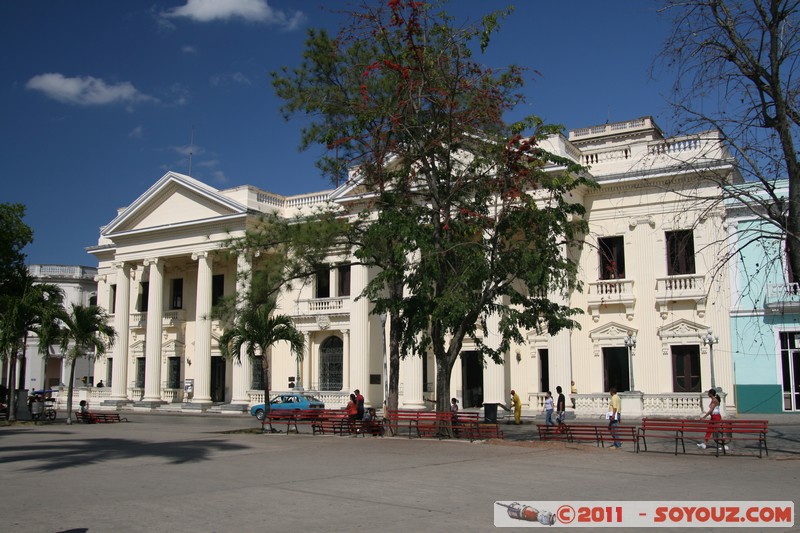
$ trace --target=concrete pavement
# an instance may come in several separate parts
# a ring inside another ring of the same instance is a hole
[[[21,425],[0,427],[0,513],[4,530],[31,532],[78,531],[93,532],[221,532],[382,530],[387,531],[492,531],[495,500],[794,500],[797,507],[800,448],[797,425],[782,426],[788,444],[779,444],[781,437],[770,438],[770,459],[746,452],[719,458],[693,450],[687,455],[606,451],[592,446],[529,442],[523,437],[536,426],[503,426],[510,438],[504,444],[389,438],[357,438],[236,432],[257,426],[252,417],[125,414],[131,423],[96,425]]]

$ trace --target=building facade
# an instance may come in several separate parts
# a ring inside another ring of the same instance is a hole
[[[735,389],[737,411],[744,413],[776,413],[800,410],[800,285],[790,280],[784,254],[785,242],[780,232],[764,218],[764,210],[754,201],[750,206],[734,201],[729,203],[727,224],[731,254],[731,338],[732,360],[735,370]],[[788,181],[777,182],[776,194],[788,198]],[[757,189],[741,196],[764,199]]]
[[[545,391],[577,382],[576,410],[589,415],[606,412],[609,387],[625,391],[626,413],[699,413],[704,391],[714,383],[725,392],[732,391],[734,380],[730,341],[728,271],[716,269],[721,243],[725,242],[725,206],[720,204],[716,179],[737,179],[731,161],[715,133],[666,139],[650,117],[645,118],[581,129],[546,140],[544,148],[587,166],[598,187],[574,191],[569,201],[582,203],[589,229],[582,247],[565,251],[577,262],[584,289],[567,295],[552,295],[585,312],[578,318],[581,328],[551,336],[529,332],[524,344],[511,346],[502,365],[481,362],[468,342],[464,346],[460,365],[455,366],[447,396],[458,398],[465,407],[478,407],[485,403],[506,403],[510,389],[516,389],[529,411],[541,410]],[[336,189],[285,198],[248,185],[219,191],[190,177],[169,172],[101,229],[99,243],[88,250],[98,259],[98,303],[107,309],[120,336],[111,355],[96,362],[95,374],[112,384],[105,397],[109,404],[130,403],[145,409],[171,404],[203,409],[218,405],[237,410],[264,400],[260,386],[260,362],[223,360],[217,343],[223,327],[209,316],[216,299],[233,293],[269,257],[232,255],[225,244],[256,225],[261,214],[272,213],[289,218],[331,202],[347,213],[359,210],[363,202],[357,182]],[[290,315],[306,340],[306,354],[299,363],[284,345],[276,345],[269,354],[273,389],[285,389],[292,383],[317,392],[329,405],[339,405],[351,390],[359,387],[369,404],[380,405],[384,399],[385,325],[366,299],[356,299],[374,272],[338,256],[315,278],[280,295],[279,312]],[[400,407],[423,408],[436,396],[434,360],[430,354],[409,354],[400,366]],[[710,329],[719,342],[708,344],[702,340]]]

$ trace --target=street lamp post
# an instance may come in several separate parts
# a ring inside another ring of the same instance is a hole
[[[709,352],[710,363],[711,379],[711,388],[716,390],[715,379],[714,365],[713,350],[713,345],[719,342],[718,337],[714,336],[711,328],[709,328],[706,335],[701,335],[702,342],[709,347]]]
[[[380,318],[382,329],[382,338],[383,372],[384,394],[384,415],[385,417],[388,410],[388,394],[389,390],[388,385],[388,367],[386,345],[386,323],[387,317],[386,313],[380,313]]]
[[[631,391],[635,390],[634,383],[634,375],[632,363],[632,352],[636,345],[637,340],[635,335],[632,335],[629,331],[629,334],[624,338],[624,342],[627,349],[628,362],[629,372],[629,390]]]

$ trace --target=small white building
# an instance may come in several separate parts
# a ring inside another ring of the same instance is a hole
[[[67,309],[73,304],[87,306],[96,304],[97,283],[96,279],[97,271],[96,267],[60,265],[44,265],[34,264],[27,267],[36,283],[47,283],[58,286],[64,293],[64,304]],[[28,337],[26,349],[26,387],[29,391],[55,388],[66,385],[69,378],[69,365],[64,364],[64,355],[58,346],[50,346],[47,355],[40,354],[38,339],[34,334]],[[93,362],[86,358],[77,358],[76,363],[74,387],[85,387],[94,385]]]

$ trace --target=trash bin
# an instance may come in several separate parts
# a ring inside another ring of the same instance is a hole
[[[485,422],[496,423],[497,421],[497,414],[498,404],[494,403],[483,403],[484,411],[484,416]]]

